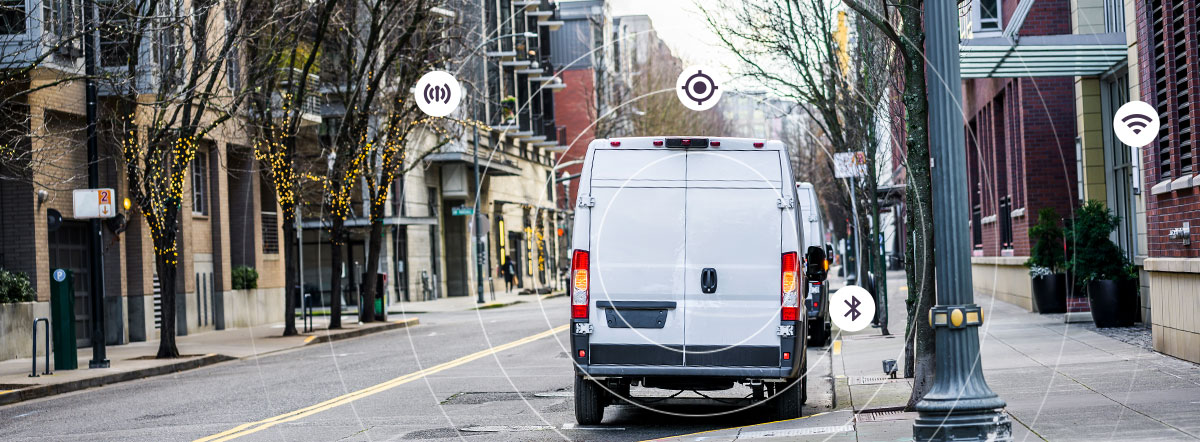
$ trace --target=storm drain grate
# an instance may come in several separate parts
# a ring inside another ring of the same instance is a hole
[[[849,381],[849,385],[863,385],[882,384],[888,382],[889,378],[886,376],[881,375],[877,376],[859,376],[851,377]]]
[[[737,435],[737,440],[746,439],[776,438],[785,437],[792,437],[812,435],[817,435],[850,432],[854,431],[853,425],[843,425],[841,426],[828,426],[801,428],[744,432]]]
[[[881,422],[892,421],[911,420],[916,418],[917,413],[911,412],[904,412],[903,408],[897,407],[897,408],[866,410],[855,415],[856,422]]]

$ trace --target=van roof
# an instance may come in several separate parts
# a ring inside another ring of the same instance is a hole
[[[797,183],[797,188],[808,189],[815,189],[812,183],[808,182],[801,182]]]
[[[591,143],[590,148],[597,149],[622,149],[689,148],[699,148],[700,143],[706,143],[708,148],[726,150],[765,150],[786,151],[785,146],[781,141],[756,138],[722,137],[718,136],[655,136],[653,137],[619,137],[603,139],[596,139]]]

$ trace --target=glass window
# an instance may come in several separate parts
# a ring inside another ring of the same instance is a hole
[[[978,23],[976,29],[978,31],[997,31],[1001,30],[1001,0],[978,0],[977,6],[978,14]]]
[[[192,163],[192,211],[196,214],[207,215],[209,210],[207,185],[208,169],[208,152],[198,151],[195,156]]]
[[[26,9],[25,0],[0,0],[0,35],[22,34],[26,32]]]

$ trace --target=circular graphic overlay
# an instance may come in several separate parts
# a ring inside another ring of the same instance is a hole
[[[413,92],[418,106],[427,115],[435,117],[443,117],[448,115],[456,109],[461,99],[462,92],[459,84],[453,75],[444,71],[432,71],[425,74],[419,79]]]
[[[1158,112],[1150,104],[1140,101],[1131,101],[1121,106],[1115,114],[1113,121],[1113,129],[1120,141],[1132,147],[1142,147],[1151,143],[1159,133],[1160,124]]]
[[[706,66],[698,65],[686,67],[677,78],[676,88],[677,96],[682,104],[689,109],[696,111],[703,111],[715,107],[723,93],[722,77],[719,72]]]
[[[829,307],[830,318],[837,327],[846,332],[855,332],[865,329],[873,320],[875,313],[875,303],[869,292],[860,286],[847,286],[840,289],[831,296]]]

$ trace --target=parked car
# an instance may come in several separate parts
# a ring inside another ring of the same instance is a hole
[[[799,418],[805,397],[806,369],[805,315],[800,314],[799,291],[805,284],[800,268],[804,249],[794,180],[784,145],[778,141],[726,138],[643,137],[595,140],[589,145],[581,175],[572,240],[571,355],[575,365],[575,415],[580,424],[599,424],[605,406],[623,401],[653,403],[630,395],[630,386],[678,390],[726,390],[740,383],[751,387],[750,405],[772,407],[778,418]]]
[[[828,271],[828,251],[824,242],[826,230],[826,224],[816,191],[813,185],[807,182],[797,183],[797,190],[800,209],[801,224],[805,241],[805,250],[814,247],[820,250],[825,258],[817,262],[809,263],[810,266],[823,266],[824,271]],[[807,279],[805,303],[808,320],[807,337],[809,346],[824,346],[830,339],[831,324],[827,302],[829,298],[828,289],[825,279]]]

